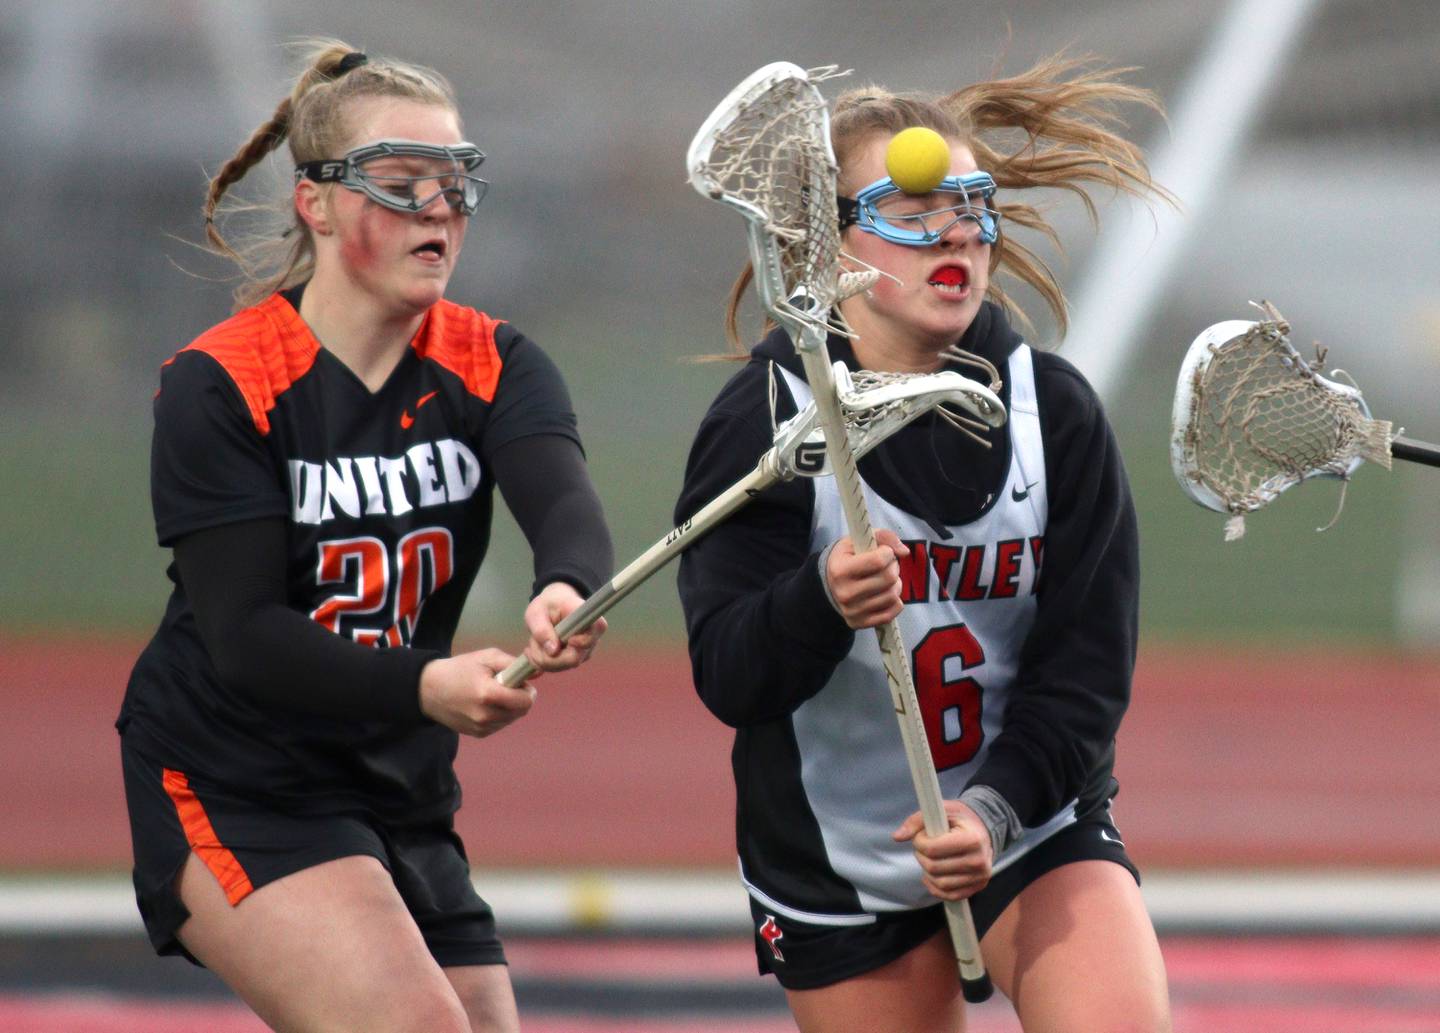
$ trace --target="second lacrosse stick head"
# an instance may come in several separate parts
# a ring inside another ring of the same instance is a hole
[[[1178,377],[1172,412],[1170,451],[1172,471],[1185,494],[1201,506],[1233,516],[1226,535],[1228,541],[1243,534],[1243,514],[1261,509],[1285,490],[1315,476],[1348,478],[1365,459],[1390,467],[1390,423],[1373,419],[1358,388],[1320,375],[1324,360],[1306,361],[1289,342],[1289,325],[1271,305],[1263,304],[1261,321],[1229,320],[1213,324],[1196,337],[1188,349]]]

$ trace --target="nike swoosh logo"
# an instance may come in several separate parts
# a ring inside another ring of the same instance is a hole
[[[408,429],[413,426],[415,420],[408,410],[403,410],[399,421],[403,429]],[[416,412],[439,393],[437,391],[432,391],[418,399],[416,406]]]
[[[1123,841],[1110,835],[1107,829],[1101,828],[1099,832],[1101,838],[1106,841],[1124,847]]]
[[[1026,484],[1023,491],[1017,486],[1012,486],[1012,497],[1013,501],[1018,502],[1025,500],[1030,494],[1030,489],[1034,487],[1039,481]]]

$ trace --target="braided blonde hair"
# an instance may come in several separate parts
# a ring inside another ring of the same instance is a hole
[[[843,92],[836,100],[831,121],[832,143],[840,169],[839,191],[847,197],[863,186],[846,178],[851,162],[876,135],[890,136],[910,126],[923,126],[970,147],[979,168],[992,174],[999,189],[995,206],[1002,214],[1000,237],[991,248],[990,272],[1010,275],[1034,289],[1052,311],[1062,336],[1068,326],[1067,304],[1061,287],[1045,261],[1005,230],[1012,225],[1036,231],[1061,250],[1056,232],[1036,207],[1013,198],[1011,191],[1034,187],[1060,188],[1077,195],[1093,222],[1099,222],[1090,188],[1098,186],[1174,204],[1172,195],[1152,180],[1140,149],[1119,134],[1127,126],[1118,109],[1127,104],[1164,113],[1156,94],[1120,81],[1131,69],[1100,69],[1091,62],[1058,54],[1044,59],[1018,76],[974,84],[946,95],[898,94],[874,85]],[[730,290],[724,327],[732,347],[742,355],[746,350],[738,329],[738,309],[754,272],[747,266]],[[989,295],[1022,323],[1030,323],[992,276]]]
[[[222,201],[229,190],[263,159],[286,141],[294,163],[335,158],[349,139],[351,130],[345,119],[348,106],[357,99],[377,97],[402,99],[443,106],[460,118],[454,90],[443,76],[429,68],[385,59],[371,59],[336,39],[314,39],[302,44],[307,65],[269,119],[263,123],[211,179],[203,209],[207,239],[213,250],[239,264],[242,281],[233,298],[236,310],[252,305],[275,292],[307,281],[313,273],[315,252],[310,231],[295,212],[292,193],[281,203],[262,205]],[[234,246],[221,233],[216,219],[226,212],[259,209],[271,213],[282,228],[268,230]]]

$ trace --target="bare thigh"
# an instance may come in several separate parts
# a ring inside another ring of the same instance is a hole
[[[443,970],[464,1006],[473,1033],[518,1033],[520,1026],[517,1008],[507,965],[498,964],[449,967]]]
[[[179,878],[179,893],[191,916],[178,931],[184,947],[219,976],[273,1029],[286,1033],[422,1033],[471,1033],[464,1004],[428,949],[384,867],[371,856],[350,856],[308,868],[261,887],[232,908],[210,870],[192,853]]]
[[[788,1003],[802,1033],[963,1033],[964,1012],[954,954],[946,930],[942,932],[884,967],[817,990],[787,990]]]
[[[1166,976],[1157,938],[1134,878],[1122,866],[1102,859],[1068,863],[1043,875],[1028,887],[1006,908],[982,940],[983,953],[996,985],[1011,999],[1026,1033],[1168,1033],[1171,1027]]]

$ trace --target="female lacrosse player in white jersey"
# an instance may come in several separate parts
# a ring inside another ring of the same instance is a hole
[[[1170,1027],[1164,963],[1120,834],[1110,817],[1114,739],[1128,702],[1137,631],[1138,555],[1135,516],[1118,448],[1093,390],[1066,360],[1024,344],[996,275],[1008,273],[1034,288],[1064,327],[1064,297],[1047,268],[1009,234],[1012,229],[1049,230],[1019,192],[1028,187],[1105,187],[1158,196],[1137,150],[1115,133],[1117,104],[1154,105],[1150,95],[1074,62],[1052,58],[1022,75],[931,99],[863,88],[839,97],[832,120],[845,253],[883,273],[872,288],[840,305],[853,339],[831,334],[830,354],[857,369],[927,373],[947,366],[999,383],[1010,419],[979,445],[932,415],[902,430],[859,463],[880,545],[858,556],[850,543],[833,478],[799,479],[773,488],[684,554],[679,578],[696,687],[711,712],[733,727],[739,861],[754,920],[759,968],[778,976],[802,1031],[953,1033],[965,1024],[956,964],[939,900],[970,899],[988,970],[1029,1031],[1163,1031]],[[777,328],[757,344],[706,414],[694,443],[676,516],[681,521],[751,467],[771,442],[772,417],[782,420],[811,397],[791,341]],[[895,618],[907,647],[951,826],[943,836],[925,835],[874,634],[858,632]],[[886,152],[895,134],[921,125],[949,143],[950,172],[930,194],[907,195],[887,175]]]
[[[518,1030],[516,1008],[491,910],[477,894],[452,820],[461,798],[453,766],[459,734],[481,737],[503,730],[532,707],[532,686],[503,687],[495,676],[515,658],[496,647],[452,656],[451,643],[466,596],[486,552],[496,485],[534,548],[535,597],[523,613],[493,619],[488,633],[505,637],[527,628],[526,653],[542,672],[573,668],[587,658],[602,627],[559,644],[554,626],[610,575],[611,542],[585,466],[568,393],[553,363],[513,326],[443,297],[483,189],[480,149],[465,140],[451,87],[435,72],[320,42],[289,96],[213,179],[205,212],[215,246],[234,255],[211,221],[221,196],[272,150],[288,143],[295,175],[272,275],[246,282],[238,311],[166,362],[155,404],[152,491],[160,544],[174,548],[173,591],[159,630],[135,666],[118,723],[134,844],[136,897],[156,951],[183,954],[213,969],[274,1029],[437,1033]]]

